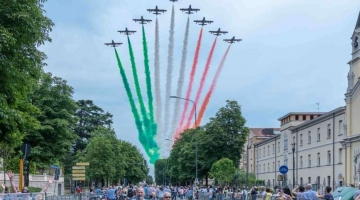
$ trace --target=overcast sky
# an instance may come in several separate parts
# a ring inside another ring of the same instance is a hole
[[[202,1],[179,0],[175,5],[176,10],[175,21],[175,46],[173,84],[172,93],[175,94],[180,64],[182,43],[187,16],[178,10],[191,5],[202,10],[198,13],[190,16],[192,20],[201,19],[205,16],[214,23],[205,27],[198,68],[194,85],[196,89],[214,37],[206,31],[222,28],[230,33],[220,39],[235,36],[241,38],[242,42],[233,45],[204,118],[203,125],[221,107],[225,105],[226,100],[236,100],[242,107],[242,114],[246,118],[248,127],[279,127],[278,118],[290,112],[317,112],[316,102],[320,102],[320,112],[326,112],[345,105],[344,99],[347,83],[348,62],[351,58],[351,37],[360,9],[360,0],[269,0],[254,1],[246,0],[200,0]],[[91,99],[99,106],[114,115],[114,127],[119,138],[133,143],[143,151],[137,137],[137,133],[127,97],[120,76],[113,49],[104,46],[104,42],[109,42],[113,39],[117,42],[126,42],[126,37],[116,32],[126,27],[139,31],[132,38],[137,64],[142,67],[143,60],[141,41],[141,26],[131,20],[142,16],[155,20],[155,16],[145,11],[149,8],[153,8],[157,5],[169,11],[160,17],[162,95],[165,99],[165,78],[170,21],[170,12],[172,4],[169,0],[52,0],[45,4],[47,15],[56,24],[51,34],[53,41],[40,48],[48,55],[47,66],[45,70],[65,79],[75,90],[74,99]],[[188,78],[190,71],[200,26],[191,23],[186,74]],[[218,64],[227,47],[227,43],[221,42],[217,45],[204,91],[207,91]],[[151,68],[153,73],[154,37],[154,22],[146,26]],[[127,45],[122,45],[118,50],[128,74],[129,82],[132,82]],[[145,77],[140,69],[139,74],[143,91],[145,93]],[[171,101],[172,108],[175,101]],[[194,91],[191,98],[195,97]]]

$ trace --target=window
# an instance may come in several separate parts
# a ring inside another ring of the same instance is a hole
[[[317,141],[320,141],[321,137],[320,132],[320,128],[318,128],[317,131]]]
[[[252,150],[250,150],[250,160],[252,160],[253,154]]]
[[[261,150],[259,150],[259,158],[261,158]]]
[[[314,115],[310,115],[310,120],[314,119]]]
[[[304,120],[306,120],[306,115],[303,115],[302,118]]]
[[[309,153],[308,158],[308,167],[311,167],[311,155]]]
[[[311,144],[311,131],[309,131],[308,134],[308,144]]]
[[[263,149],[263,154],[265,158],[266,153],[265,155],[265,146]]]
[[[258,157],[257,152],[257,148],[255,151],[255,158],[257,158]]]
[[[252,163],[250,166],[250,172],[252,172]]]
[[[275,151],[275,144],[273,144],[272,152],[274,155]]]
[[[339,151],[339,163],[342,163],[342,148],[340,148]]]
[[[300,185],[303,185],[303,178],[301,176],[300,181]]]
[[[294,135],[292,143],[293,142],[294,144],[295,141],[295,137]]]
[[[308,183],[311,183],[311,177],[308,177]]]
[[[278,161],[278,169],[280,166],[280,161]]]
[[[331,138],[331,124],[328,124],[327,127],[327,137],[328,139]]]
[[[327,185],[330,186],[331,184],[331,177],[329,176],[327,176]]]
[[[338,130],[339,135],[342,135],[343,133],[343,123],[341,119],[339,122],[339,132]]]
[[[321,162],[321,160],[320,153],[317,153],[317,166],[320,166]]]
[[[273,166],[272,171],[275,171],[275,162],[273,162]]]
[[[295,120],[299,120],[299,115],[295,115]]]
[[[304,135],[300,134],[300,146],[303,146],[303,136]]]
[[[284,159],[284,165],[287,166],[288,166],[288,159],[286,159],[288,158]]]
[[[268,172],[270,172],[270,163],[268,163]]]
[[[261,173],[261,164],[259,168],[259,173]]]
[[[253,144],[253,140],[250,140],[250,148]]]
[[[304,157],[300,156],[300,168],[303,168],[303,158]]]
[[[329,166],[331,163],[331,151],[328,151],[327,155],[327,159]]]
[[[284,150],[287,150],[288,148],[288,139],[284,139]]]
[[[265,164],[263,164],[263,172],[265,173],[266,172],[265,169]]]
[[[278,152],[280,152],[280,142],[278,142]]]
[[[268,144],[268,157],[270,154],[270,146]]]

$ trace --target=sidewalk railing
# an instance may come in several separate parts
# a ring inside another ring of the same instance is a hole
[[[2,193],[4,194],[0,194],[0,200],[46,200],[46,196],[45,193],[4,193],[6,194]]]

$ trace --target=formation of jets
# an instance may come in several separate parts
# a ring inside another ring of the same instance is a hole
[[[114,42],[114,41],[113,39],[111,43],[105,43],[106,46],[116,47],[124,43],[118,43]]]
[[[143,25],[148,23],[152,21],[153,20],[145,19],[143,17],[142,15],[140,19],[133,19],[133,21],[138,22]]]
[[[235,39],[235,37],[234,35],[232,39],[224,39],[225,42],[232,43],[239,42],[243,40],[241,39]]]
[[[117,32],[122,33],[124,33],[126,35],[130,35],[136,32],[137,31],[131,31],[126,28],[124,29],[126,30],[121,31],[121,30]]]
[[[160,9],[158,7],[157,5],[155,9],[147,9],[147,11],[151,12],[149,13],[153,12],[153,14],[158,15],[162,14],[160,13],[164,13],[168,10]]]
[[[225,31],[221,31],[220,27],[217,31],[209,31],[210,33],[216,35],[216,36],[220,36],[221,34],[225,34],[229,32]]]
[[[180,10],[185,13],[190,15],[196,12],[200,11],[200,9],[194,8],[193,9],[191,5],[190,4],[188,8],[181,8]],[[159,15],[166,12],[168,11],[164,9],[159,9],[157,5],[154,9],[147,9],[147,11],[156,15]],[[210,20],[206,20],[205,17],[201,20],[194,20],[195,23],[204,26],[208,24],[212,24],[214,22]],[[153,20],[148,19],[144,19],[142,15],[140,19],[133,19],[133,21],[138,22],[143,25],[151,22]],[[227,34],[229,32],[225,31],[222,31],[220,28],[216,31],[208,31],[212,34],[219,36],[223,34]],[[230,44],[242,41],[242,39],[236,39],[235,36],[230,39],[226,39],[222,40]],[[136,31],[128,30],[128,28],[124,28],[126,29],[124,30],[117,31],[122,34],[129,35],[136,33]],[[124,43],[117,43],[112,40],[113,41],[109,43],[105,43],[106,46],[116,47],[119,46]],[[169,0],[172,2],[176,2],[179,0]]]
[[[206,21],[205,17],[201,20],[194,20],[194,22],[202,26],[206,26],[205,25],[213,23],[213,21],[207,20]]]
[[[197,12],[201,10],[200,9],[192,8],[190,4],[189,8],[182,8],[180,9],[181,11],[187,13],[185,14],[190,14],[188,15],[195,13],[193,12]]]

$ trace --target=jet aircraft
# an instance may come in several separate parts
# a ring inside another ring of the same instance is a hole
[[[111,43],[105,43],[106,46],[109,46],[116,47],[124,43],[115,43],[113,39]]]
[[[141,24],[146,24],[152,21],[153,20],[145,19],[143,17],[142,15],[140,19],[133,19],[133,21],[138,22]]]
[[[126,35],[130,35],[136,32],[137,31],[131,31],[126,28],[125,29],[124,31],[117,31],[120,33],[124,33]]]
[[[224,41],[232,44],[233,43],[242,41],[242,39],[235,39],[235,35],[232,39],[224,39]]]
[[[153,12],[153,14],[158,15],[162,14],[160,13],[164,13],[168,10],[162,9],[158,9],[158,7],[157,5],[155,9],[147,9],[147,11],[151,12],[149,13]]]
[[[213,21],[206,20],[205,17],[201,20],[194,20],[194,22],[202,26],[213,23]]]
[[[195,13],[193,11],[197,12],[201,10],[200,9],[192,8],[190,4],[189,8],[184,8],[180,9],[181,11],[187,13],[185,14],[190,14],[188,15]]]
[[[217,31],[209,31],[210,33],[216,35],[216,36],[220,36],[221,34],[225,34],[229,32],[225,31],[221,31],[220,27]]]
[[[173,2],[177,2],[179,0],[169,0]]]

